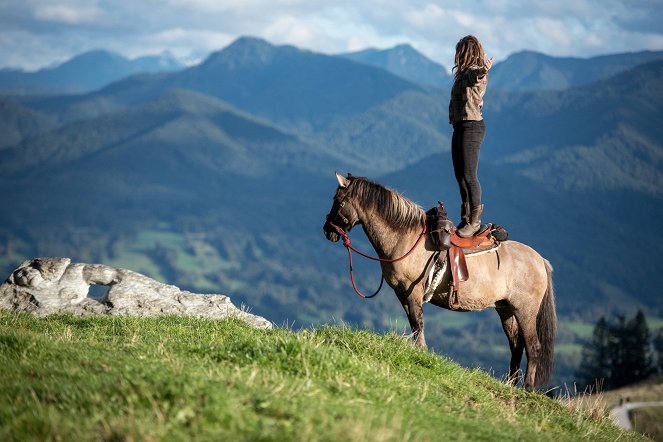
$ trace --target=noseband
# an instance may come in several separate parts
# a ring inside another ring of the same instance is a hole
[[[327,221],[337,232],[340,228],[345,234],[345,230],[342,229],[333,222],[333,218],[334,219],[340,218],[346,226],[350,227],[350,221],[346,216],[342,214],[342,210],[345,205],[347,201],[349,190],[349,184],[346,191],[346,193],[343,198],[339,204],[339,207],[336,214],[334,218],[331,217],[331,212],[327,217]],[[352,182],[349,183],[352,184]]]

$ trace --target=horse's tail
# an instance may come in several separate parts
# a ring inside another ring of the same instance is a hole
[[[550,379],[552,374],[554,363],[554,342],[556,331],[556,325],[557,319],[556,315],[554,290],[552,276],[553,269],[550,263],[544,259],[547,276],[547,288],[537,316],[537,332],[539,341],[541,345],[541,349],[537,366],[535,383],[540,386],[546,384]]]

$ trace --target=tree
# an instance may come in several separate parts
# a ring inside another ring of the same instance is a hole
[[[623,316],[619,316],[616,322],[610,326],[612,337],[610,348],[613,357],[612,372],[605,388],[616,388],[646,379],[653,373],[653,361],[650,344],[650,334],[643,311],[639,310],[633,318],[627,321]]]
[[[659,328],[656,334],[653,339],[653,343],[654,351],[656,355],[656,361],[657,369],[658,373],[663,374],[663,327]]]
[[[650,333],[643,312],[639,310],[633,318],[627,321],[623,315],[618,316],[614,321],[608,322],[604,317],[600,318],[594,329],[592,340],[583,347],[581,362],[576,373],[578,381],[581,385],[594,385],[597,380],[602,380],[602,384],[605,389],[612,389],[643,380],[652,375],[655,371],[650,341]],[[663,335],[660,343],[663,348]]]
[[[576,375],[580,384],[593,386],[598,381],[604,380],[610,376],[612,361],[610,355],[610,331],[606,319],[602,316],[597,323],[593,332],[592,341],[583,347],[581,362]]]

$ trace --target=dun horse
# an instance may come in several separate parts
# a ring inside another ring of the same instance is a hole
[[[520,376],[520,366],[524,349],[528,360],[523,385],[529,390],[548,382],[552,372],[556,317],[551,265],[533,249],[521,243],[511,240],[502,242],[497,251],[466,257],[470,278],[459,286],[458,299],[453,305],[455,311],[475,311],[494,307],[499,315],[511,351],[509,382],[515,384]],[[324,229],[327,239],[336,243],[340,237],[333,224],[347,233],[357,224],[361,226],[380,258],[388,260],[403,256],[417,243],[425,222],[425,213],[421,208],[398,193],[366,179],[337,174],[338,186]],[[381,262],[382,273],[385,280],[394,290],[407,315],[416,345],[426,348],[422,307],[425,293],[426,266],[435,251],[421,240],[408,257],[396,262]],[[450,301],[449,268],[429,301],[437,306],[451,310]]]

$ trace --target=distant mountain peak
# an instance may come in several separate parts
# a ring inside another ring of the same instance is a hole
[[[379,67],[401,77],[417,83],[430,85],[442,88],[447,88],[450,84],[450,78],[444,66],[431,60],[408,43],[403,43],[387,49],[379,49],[371,48],[356,52],[341,54],[339,56],[366,64]]]
[[[611,77],[635,66],[655,60],[663,59],[663,51],[646,51],[599,56],[588,58],[549,56],[545,54],[529,50],[523,50],[510,55],[507,59],[495,65],[491,71],[491,81],[493,89],[511,90],[562,90],[595,82]]]
[[[228,49],[241,47],[239,48],[270,48],[275,47],[266,40],[259,37],[249,36],[240,36],[226,48]]]
[[[408,53],[422,55],[408,43],[400,43],[402,44],[397,44],[397,45],[390,49],[384,49],[384,53],[385,52]]]
[[[77,55],[60,64],[40,69],[34,72],[28,72],[7,70],[0,72],[0,93],[21,94],[61,94],[82,93],[101,88],[111,83],[135,74],[144,73],[171,72],[185,67],[170,54],[152,55],[144,56],[131,60],[117,53],[103,49],[94,49]]]
[[[273,58],[278,48],[265,40],[257,37],[247,36],[241,36],[224,49],[213,53],[201,64],[202,68],[222,65],[231,69],[241,66],[252,66],[268,64]]]
[[[533,50],[528,49],[525,49],[512,53],[511,56],[548,56],[544,54]]]
[[[94,49],[75,56],[56,67],[43,70],[51,70],[73,68],[78,68],[100,64],[121,63],[125,64],[128,63],[128,59],[117,53],[102,49]]]
[[[407,43],[403,43],[395,46],[390,50],[388,49],[384,51],[390,51],[398,53],[402,53],[410,55],[415,55],[417,56],[426,58],[426,57],[414,48],[414,47]]]

